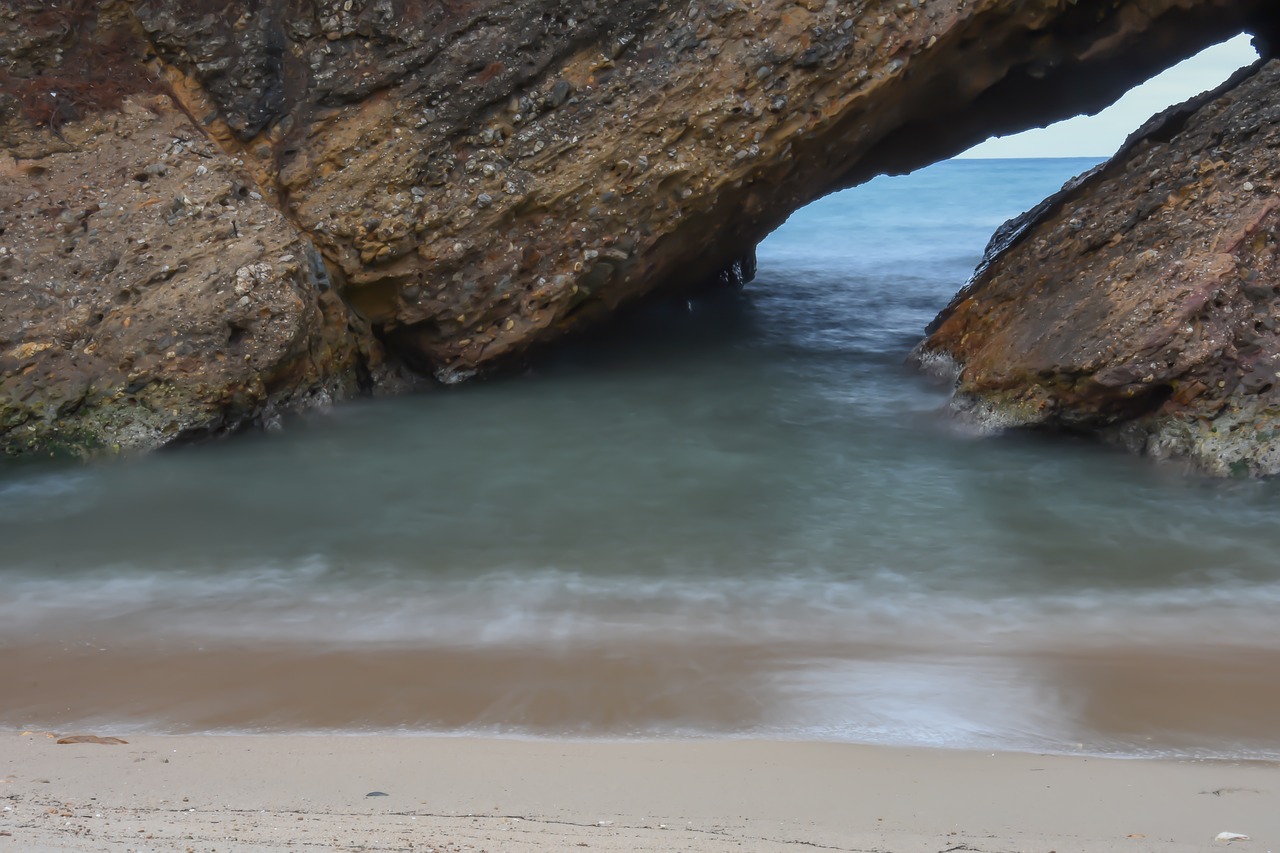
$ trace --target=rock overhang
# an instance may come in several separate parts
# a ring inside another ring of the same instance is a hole
[[[802,2],[771,0],[684,3],[412,2],[215,4],[233,13],[216,16],[204,5],[142,0],[133,8],[181,92],[197,92],[203,120],[252,162],[285,212],[322,247],[351,303],[408,357],[447,376],[500,364],[657,288],[695,284],[742,256],[797,208],[828,192],[945,158],[989,136],[1100,108],[1146,77],[1214,42],[1271,21],[1270,3],[1219,0],[1136,2]]]

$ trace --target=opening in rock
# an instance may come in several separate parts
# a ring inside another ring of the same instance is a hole
[[[1136,87],[1108,108],[1093,116],[1079,116],[1058,122],[1046,128],[1030,130],[1007,137],[993,137],[958,156],[965,158],[1009,158],[1013,157],[1050,158],[1087,156],[1102,159],[1111,156],[1146,119],[1169,107],[1225,81],[1237,70],[1253,62],[1258,56],[1249,35],[1240,35],[1205,50]]]
[[[832,194],[800,210],[759,246],[759,276],[747,293],[758,307],[790,319],[797,337],[791,346],[829,353],[833,365],[847,358],[846,369],[862,377],[876,362],[885,366],[884,385],[870,394],[873,400],[888,400],[894,383],[908,382],[899,365],[936,315],[972,276],[992,235],[1007,222],[1052,196],[1064,183],[1102,163],[1151,116],[1217,86],[1258,57],[1248,35],[1242,35],[1208,49],[1130,91],[1113,106],[1096,115],[1070,119],[1045,128],[984,142],[955,158],[902,176],[882,176],[858,187]]]

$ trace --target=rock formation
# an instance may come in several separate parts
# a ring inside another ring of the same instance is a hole
[[[1190,459],[1201,469],[1218,475],[1280,474],[1280,210],[1280,170],[1280,61],[1271,59],[1214,92],[1158,116],[1136,133],[1116,156],[998,233],[974,280],[941,315],[918,353],[924,364],[959,370],[953,408],[984,427],[1041,426],[1092,432],[1152,456]]]
[[[0,11],[6,63],[0,99],[0,139],[9,154],[0,161],[0,448],[10,453],[71,453],[144,448],[273,421],[280,413],[351,395],[384,373],[382,348],[333,290],[325,263],[310,241],[262,196],[249,172],[208,138],[167,94],[153,93],[141,65],[101,84],[92,71],[71,74],[40,64],[61,55],[64,62],[93,62],[104,42],[73,31],[96,24],[89,8],[78,21],[36,3]],[[105,21],[106,43],[123,52],[131,44],[127,31]]]
[[[1275,30],[1271,0],[622,0],[59,0],[13,0],[0,10],[0,146],[6,161],[0,211],[0,370],[0,446],[14,449],[118,443],[120,411],[140,425],[124,443],[141,446],[235,427],[296,404],[379,385],[391,358],[447,382],[507,363],[646,294],[749,274],[753,246],[798,207],[830,191],[948,157],[980,139],[1104,106],[1142,79],[1206,45],[1244,30]]]

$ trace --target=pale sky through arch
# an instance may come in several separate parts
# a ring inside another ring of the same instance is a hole
[[[1167,107],[1219,85],[1237,69],[1254,61],[1257,57],[1249,36],[1242,35],[1208,49],[1173,67],[1127,93],[1115,104],[1095,116],[1082,116],[1062,121],[1043,129],[1035,129],[1007,137],[990,139],[958,156],[965,158],[1060,157],[1108,157],[1118,149],[1128,135],[1149,118]]]

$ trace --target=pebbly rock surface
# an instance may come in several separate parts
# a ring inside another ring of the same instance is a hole
[[[59,104],[60,79],[44,77],[46,103],[0,103],[0,141],[9,156],[0,156],[0,453],[78,454],[145,448],[274,422],[282,413],[351,396],[384,369],[382,348],[339,298],[313,244],[258,192],[250,173],[203,134],[165,93],[119,87],[107,91],[111,109],[83,111],[82,103],[103,93],[68,89]],[[35,61],[64,52],[39,38]],[[65,38],[64,20],[53,16],[51,38]],[[42,110],[39,124],[24,120],[21,109]]]
[[[4,171],[0,242],[9,258],[0,278],[0,445],[21,450],[62,444],[148,446],[261,421],[272,412],[385,384],[390,357],[447,383],[511,362],[649,293],[748,277],[754,246],[794,210],[830,191],[944,158],[988,137],[1104,106],[1134,84],[1200,48],[1243,30],[1276,31],[1274,0],[478,0],[11,0],[0,6],[0,158]],[[157,163],[167,171],[136,180]]]
[[[7,452],[71,452],[149,447],[269,421],[278,411],[349,396],[357,391],[358,367],[370,360],[357,325],[329,284],[324,265],[311,244],[254,190],[250,178],[191,125],[166,97],[132,97],[108,118],[62,126],[68,149],[36,159],[0,161],[0,446]]]
[[[1154,457],[1182,459],[1211,474],[1268,476],[1280,473],[1280,263],[1280,60],[1265,62],[1219,89],[1153,119],[1113,158],[998,234],[976,277],[939,318],[917,355],[925,365],[958,370],[953,409],[983,428],[1046,427],[1090,432]]]

